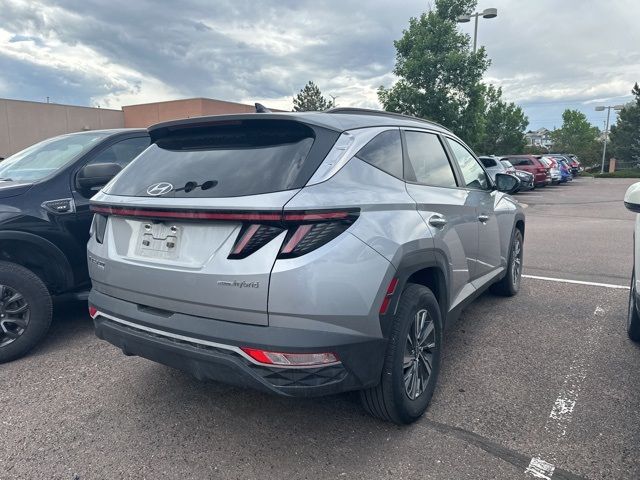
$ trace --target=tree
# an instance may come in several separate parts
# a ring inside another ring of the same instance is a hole
[[[482,77],[490,64],[483,47],[474,52],[470,49],[470,36],[457,31],[456,20],[460,15],[472,11],[476,6],[476,0],[435,0],[435,8],[417,18],[410,18],[408,29],[404,30],[402,38],[394,42],[396,50],[396,65],[393,72],[400,78],[391,88],[379,87],[378,97],[386,110],[431,119],[449,128],[477,151],[483,153],[520,153],[525,145],[524,135],[528,120],[519,106],[502,100],[502,89],[482,83]]]
[[[473,53],[470,47],[470,37],[458,31],[455,19],[460,15],[473,10],[477,0],[436,0],[435,9],[409,20],[409,25],[400,39],[394,42],[396,50],[396,64],[394,72],[400,79],[390,88],[379,87],[378,97],[386,110],[427,118],[435,121],[451,129],[472,146],[477,146],[484,136],[485,88],[481,81],[483,75],[490,63],[483,47]]]
[[[324,98],[319,88],[310,80],[307,85],[293,98],[293,111],[322,111],[333,107],[333,102]]]
[[[617,123],[611,127],[611,133],[610,137],[611,143],[611,151],[618,160],[624,162],[632,162],[636,164],[640,162],[640,86],[636,82],[631,92],[635,97],[634,101],[630,102],[620,111]]]
[[[489,85],[486,89],[485,99],[486,109],[484,116],[485,125],[483,137],[476,148],[478,154],[513,154],[522,153],[526,143],[524,134],[529,122],[522,109],[514,103],[508,103],[502,100],[502,89]]]
[[[553,150],[558,151],[576,154],[582,161],[592,162],[597,160],[601,144],[598,139],[600,133],[599,129],[589,123],[585,114],[576,110],[566,109],[562,115],[563,122],[562,127],[551,132],[551,136],[553,143]]]

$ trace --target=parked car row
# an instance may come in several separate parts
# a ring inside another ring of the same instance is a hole
[[[572,181],[574,177],[578,175],[584,170],[577,157],[572,154],[548,154],[544,155],[523,155],[489,156],[480,157],[481,161],[491,176],[500,173],[515,175],[520,181],[520,186],[516,191],[524,191],[548,185],[555,185]]]
[[[148,129],[78,133],[47,140],[8,159],[0,167],[0,363],[23,355],[44,336],[51,320],[52,297],[89,288],[89,310],[98,337],[118,346],[126,355],[136,355],[187,371],[199,378],[217,380],[287,396],[310,396],[359,390],[364,408],[374,416],[397,423],[409,423],[422,416],[434,391],[440,367],[445,324],[458,316],[462,308],[489,286],[497,295],[516,295],[521,281],[525,224],[524,210],[509,194],[534,180],[505,161],[495,162],[499,171],[488,174],[472,151],[450,131],[434,123],[391,113],[354,109],[335,109],[321,113],[260,113],[193,118],[156,125]]]

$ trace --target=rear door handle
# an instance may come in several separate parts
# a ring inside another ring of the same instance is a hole
[[[489,220],[489,216],[485,214],[481,214],[478,216],[478,220],[483,223],[485,223]]]
[[[428,221],[429,225],[430,225],[437,228],[442,228],[446,226],[447,222],[446,218],[441,215],[437,214],[435,214],[430,217]]]

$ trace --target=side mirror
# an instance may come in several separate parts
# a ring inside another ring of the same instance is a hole
[[[93,164],[87,165],[79,171],[76,177],[76,185],[79,190],[89,190],[104,186],[123,169],[121,166],[115,163],[97,163]]]
[[[624,199],[624,204],[626,208],[633,212],[640,213],[640,182],[632,185],[627,189]]]
[[[495,174],[495,180],[496,188],[498,191],[510,194],[514,193],[520,187],[520,181],[515,175],[500,173]]]

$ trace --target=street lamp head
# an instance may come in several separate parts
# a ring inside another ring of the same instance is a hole
[[[624,107],[624,105],[616,105],[615,107],[614,105],[614,110],[619,111],[623,109]]]
[[[605,107],[603,106],[596,106],[595,109],[595,111],[604,111],[605,109]]]
[[[466,23],[471,21],[471,15],[467,14],[466,14],[458,17],[457,22],[460,23]]]
[[[484,18],[488,19],[497,17],[497,9],[495,8],[486,8],[482,13],[483,18]]]

